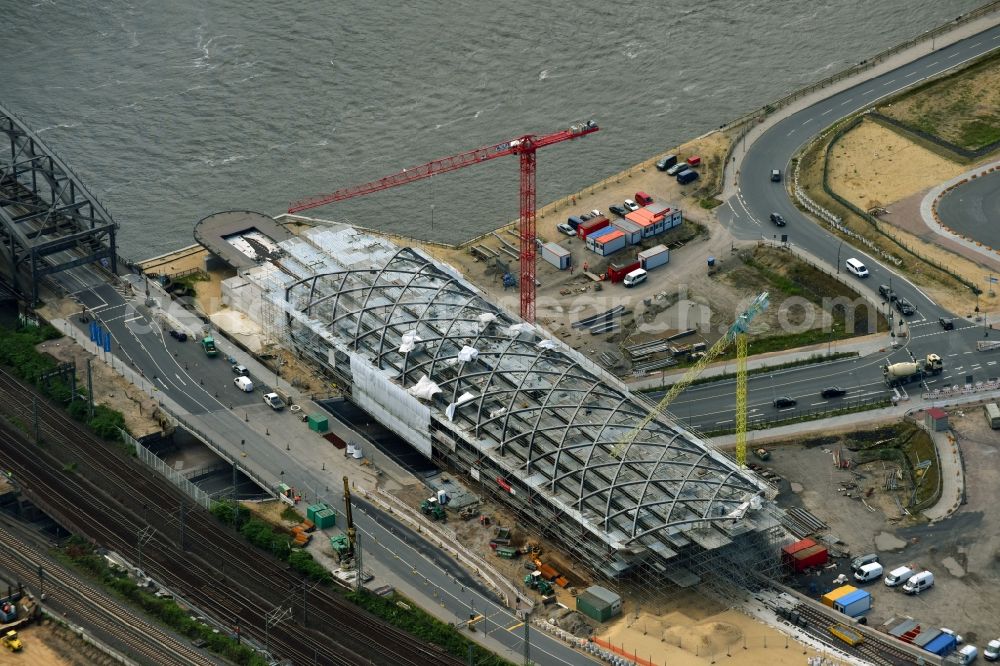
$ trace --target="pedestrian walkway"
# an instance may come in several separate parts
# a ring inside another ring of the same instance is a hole
[[[961,459],[958,442],[951,432],[940,432],[930,431],[931,436],[938,454],[942,484],[941,496],[935,505],[923,511],[923,515],[933,523],[944,519],[952,515],[961,505],[965,487],[964,471]]]

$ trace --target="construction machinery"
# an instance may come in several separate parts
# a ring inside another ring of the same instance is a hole
[[[205,353],[209,357],[213,357],[217,356],[218,352],[213,336],[206,336],[201,340],[201,344]]]
[[[767,291],[757,296],[737,318],[724,335],[685,374],[681,379],[674,383],[655,407],[611,449],[610,454],[620,459],[626,455],[630,446],[649,423],[663,412],[667,406],[697,378],[704,369],[727,349],[731,343],[736,342],[737,354],[736,407],[735,411],[736,459],[740,467],[746,467],[747,391],[747,363],[749,327],[754,318],[766,309],[769,303]]]
[[[446,514],[445,510],[436,497],[431,497],[421,502],[420,509],[424,515],[432,517],[436,521],[442,521],[446,520]]]
[[[338,552],[342,569],[346,569],[353,561],[356,550],[357,540],[357,535],[353,520],[350,489],[348,476],[343,476],[345,516],[347,547],[346,551]]]
[[[2,640],[4,647],[13,652],[19,652],[24,648],[16,630],[10,630],[3,635]]]
[[[330,545],[339,562],[347,562],[350,558],[350,543],[346,534],[339,534],[330,538]]]
[[[525,322],[533,323],[535,318],[536,256],[535,210],[536,190],[536,149],[557,143],[578,138],[597,131],[599,127],[595,121],[590,121],[542,136],[532,134],[432,161],[371,182],[338,190],[330,194],[320,195],[292,203],[287,210],[290,215],[336,202],[394,187],[504,156],[517,155],[520,161],[520,219],[519,224],[520,246],[520,315]]]
[[[769,460],[771,453],[765,448],[756,448],[753,452],[756,457],[761,461],[765,461]]]
[[[887,386],[897,386],[914,381],[922,381],[927,375],[937,375],[943,373],[943,363],[941,357],[936,354],[927,354],[925,358],[919,361],[913,359],[909,362],[902,362],[891,364],[886,363],[882,368],[884,380]]]

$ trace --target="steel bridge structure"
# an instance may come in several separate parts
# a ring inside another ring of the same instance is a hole
[[[111,216],[60,158],[19,117],[0,104],[0,131],[7,139],[0,146],[0,253],[11,271],[13,287],[24,299],[37,303],[40,281],[46,276],[88,264],[98,264],[113,273],[117,272],[116,234],[118,226]]]

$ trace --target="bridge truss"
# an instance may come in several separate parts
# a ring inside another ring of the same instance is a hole
[[[65,164],[22,120],[0,104],[0,130],[7,142],[0,141],[0,253],[10,269],[15,290],[33,303],[38,302],[39,281],[46,276],[96,262],[114,274],[117,270],[116,235],[118,227],[109,214]]]

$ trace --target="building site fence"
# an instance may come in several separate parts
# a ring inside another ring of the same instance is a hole
[[[159,473],[189,496],[198,504],[209,511],[212,507],[214,501],[208,494],[189,481],[181,472],[174,470],[152,452],[141,444],[122,428],[120,432],[124,442],[135,449],[137,458],[145,464]]]

